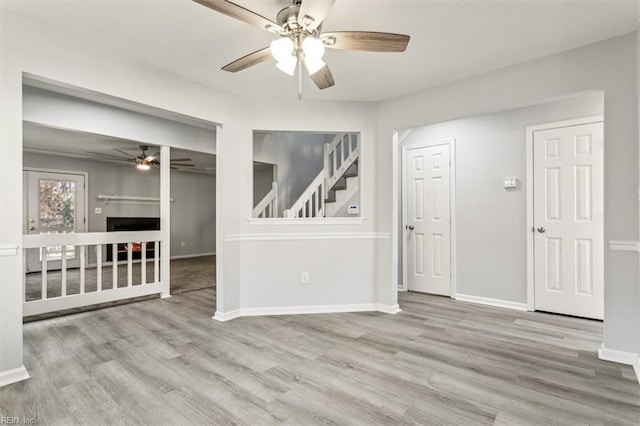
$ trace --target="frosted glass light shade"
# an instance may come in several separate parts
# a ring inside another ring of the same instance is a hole
[[[141,163],[136,165],[136,167],[140,170],[149,170],[150,168],[150,166],[147,164]]]
[[[287,57],[291,57],[294,49],[294,45],[292,40],[288,38],[284,37],[279,39],[274,40],[270,45],[270,51],[273,57],[279,62],[285,61]]]
[[[305,55],[305,57],[310,58],[317,59],[321,59],[324,54],[325,48],[324,43],[320,39],[313,37],[308,36],[304,39],[302,43],[302,49]]]
[[[324,61],[323,60],[319,58],[309,57],[305,56],[305,60],[304,61],[307,69],[310,75],[312,75],[319,71],[321,69],[326,65]]]
[[[289,75],[293,76],[296,68],[297,62],[297,61],[295,57],[291,55],[287,56],[289,57],[282,58],[284,59],[280,61],[276,64],[277,68]]]

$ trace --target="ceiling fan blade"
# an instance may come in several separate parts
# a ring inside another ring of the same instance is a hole
[[[193,1],[218,12],[226,15],[246,23],[272,32],[279,33],[284,31],[282,27],[276,23],[266,18],[232,2],[224,0],[193,0]]]
[[[255,65],[271,58],[270,48],[268,47],[249,54],[239,59],[224,66],[222,70],[234,73],[245,69]]]
[[[171,166],[184,167],[195,167],[195,165],[191,164],[172,163],[171,162]]]
[[[388,33],[374,32],[352,31],[344,31],[342,32],[329,32],[323,33],[320,37],[323,41],[326,47],[337,49],[365,51],[378,52],[404,52],[411,37],[407,35]]]
[[[325,18],[335,3],[335,0],[303,0],[298,15],[298,21],[305,29],[314,30],[319,26]]]
[[[189,161],[193,161],[189,158],[181,158],[179,159],[171,159],[170,162],[176,162]]]
[[[86,153],[103,157],[107,157],[107,158],[119,160],[124,161],[131,161],[130,158],[125,158],[118,156],[107,154],[95,152],[87,151],[85,151]]]
[[[325,89],[331,87],[335,85],[334,79],[330,70],[326,64],[322,69],[311,75],[310,76],[313,81],[320,90]]]
[[[133,159],[132,155],[128,153],[117,148],[114,148],[114,150],[125,155],[131,159]]]

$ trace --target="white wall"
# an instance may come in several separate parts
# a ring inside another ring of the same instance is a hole
[[[414,129],[399,146],[409,146],[417,143],[454,138],[456,142],[456,197],[455,201],[457,243],[456,260],[457,267],[456,288],[457,293],[521,303],[526,303],[527,292],[526,237],[526,135],[525,130],[527,126],[602,114],[604,105],[603,93],[594,93],[576,98],[498,113],[444,122]],[[519,178],[519,187],[515,190],[504,190],[502,179],[511,176]],[[399,243],[404,238],[398,227]]]
[[[293,90],[290,100],[241,98],[185,80],[172,74],[74,37],[5,13],[1,18],[2,68],[0,107],[0,244],[21,245],[21,208],[20,179],[22,168],[22,83],[23,73],[131,101],[222,125],[217,133],[217,149],[206,150],[217,154],[217,281],[217,311],[224,313],[245,307],[317,305],[320,291],[324,296],[322,303],[334,305],[377,302],[378,293],[373,283],[376,257],[372,255],[379,240],[389,236],[375,233],[376,213],[374,207],[374,149],[376,118],[376,106],[371,104],[297,101]],[[361,181],[362,185],[361,212],[368,218],[362,222],[337,225],[252,225],[247,220],[253,207],[252,162],[253,133],[255,129],[266,130],[319,132],[327,131],[360,132],[362,143]],[[22,252],[18,251],[17,255],[0,257],[2,285],[0,289],[0,373],[22,366]],[[289,260],[301,254],[300,247],[315,259],[310,285],[302,287],[299,281],[300,267]],[[346,274],[335,273],[335,259],[349,259],[355,253],[365,253],[353,259]],[[347,239],[326,239],[301,242],[291,235],[321,233],[326,238],[347,235]],[[265,234],[285,238],[275,245],[246,237]],[[259,271],[275,270],[271,281],[265,281]],[[204,150],[183,140],[181,149]]]
[[[196,151],[215,154],[215,129],[200,127],[119,108],[24,85],[23,90],[23,120],[51,127],[109,136],[158,146],[165,145],[176,147],[182,147]]]
[[[397,206],[392,206],[394,180],[399,178],[398,170],[394,170],[391,158],[397,157],[393,143],[394,129],[404,129],[532,105],[588,91],[603,90],[605,94],[605,139],[608,143],[605,158],[605,242],[612,240],[638,240],[638,110],[636,56],[636,35],[627,35],[570,51],[503,69],[380,104],[376,165],[377,227],[381,230],[392,230]],[[632,252],[605,251],[605,300],[604,343],[607,348],[634,352],[638,350],[640,336],[637,326],[640,320],[638,301],[640,297],[638,253]],[[387,280],[397,280],[393,259],[387,255],[393,250],[392,241],[380,245],[378,271],[380,292],[385,289]],[[392,291],[383,295],[393,302],[395,296]]]

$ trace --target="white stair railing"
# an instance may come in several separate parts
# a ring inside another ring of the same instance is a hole
[[[28,250],[39,249],[41,253],[41,287],[38,298],[27,297],[28,291],[35,289],[27,288],[26,270],[23,291],[23,315],[26,316],[129,298],[161,293],[163,289],[159,273],[160,253],[160,245],[162,241],[162,231],[134,231],[130,232],[109,232],[23,235],[23,247],[26,259]],[[60,264],[60,273],[51,271],[47,258],[47,248],[62,247],[60,260],[56,260],[56,270]],[[70,247],[74,248],[80,259],[78,272],[67,268],[67,253]],[[50,276],[54,274],[60,279],[60,296],[51,297],[48,286]],[[119,262],[127,265],[126,286],[119,286],[118,268]],[[147,281],[147,249],[153,253],[153,281]],[[86,263],[87,248],[95,246],[96,264],[90,267]],[[109,263],[103,262],[103,247],[113,253],[113,261]],[[103,270],[107,272],[111,269],[111,284],[103,283]],[[134,281],[133,264],[140,262],[140,278],[136,276]],[[118,252],[126,253],[126,261],[118,262]],[[133,251],[140,251],[140,260],[133,260]],[[73,294],[69,294],[69,278],[73,279]],[[76,276],[78,286],[76,290]]]
[[[252,213],[252,217],[257,218],[273,218],[277,217],[278,208],[277,197],[277,182],[272,182],[272,188],[258,204],[254,208]]]
[[[359,134],[352,134],[344,133],[336,136],[332,142],[324,145],[324,167],[313,181],[302,193],[290,209],[284,211],[284,216],[291,218],[303,217],[307,218],[324,217],[326,213],[325,201],[328,197],[330,190],[345,173],[355,162],[359,156]]]
[[[325,209],[325,202],[324,200],[326,176],[324,168],[307,188],[303,192],[301,197],[294,203],[290,209],[284,211],[284,217],[291,218],[295,218],[302,217],[307,218],[324,217]]]
[[[327,181],[325,187],[325,198],[328,198],[328,194],[331,189],[336,183],[353,164],[359,158],[359,134],[341,134],[336,136],[331,143],[325,145],[324,162],[325,160],[325,170],[327,170]]]

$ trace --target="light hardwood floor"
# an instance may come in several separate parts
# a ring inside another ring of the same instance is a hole
[[[400,293],[401,314],[364,313],[242,318],[225,323],[213,321],[214,290],[208,289],[81,314],[25,324],[25,361],[33,379],[0,389],[0,415],[35,419],[38,424],[282,424],[494,424],[640,424],[640,388],[630,367],[598,360],[596,350],[601,341],[602,323],[539,313],[525,313],[458,302],[443,298],[410,293]]]

